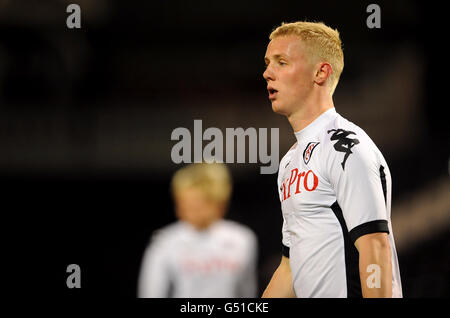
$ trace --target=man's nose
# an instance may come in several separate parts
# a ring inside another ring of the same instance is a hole
[[[264,72],[263,71],[263,76],[266,81],[273,80],[274,80],[274,75],[272,70],[270,66],[267,66]]]

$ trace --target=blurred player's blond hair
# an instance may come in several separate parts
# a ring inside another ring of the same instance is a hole
[[[171,185],[172,193],[174,196],[186,189],[194,188],[199,190],[204,194],[206,199],[221,204],[227,204],[230,198],[232,190],[232,181],[230,173],[225,164],[221,163],[193,163],[179,170],[174,174]]]
[[[301,22],[283,23],[279,26],[270,34],[269,39],[271,40],[278,37],[292,35],[297,35],[305,44],[305,48],[309,54],[312,63],[316,63],[321,60],[330,63],[333,70],[329,80],[330,80],[331,95],[333,94],[338,82],[344,66],[344,59],[341,39],[338,31],[327,26],[321,22],[305,22],[299,21]]]

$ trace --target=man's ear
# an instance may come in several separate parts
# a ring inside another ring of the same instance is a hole
[[[333,71],[332,68],[332,67],[329,63],[325,62],[319,62],[317,65],[315,77],[314,82],[319,85],[323,85],[331,75]]]

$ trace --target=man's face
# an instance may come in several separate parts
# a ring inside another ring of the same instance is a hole
[[[223,216],[223,210],[221,204],[207,200],[203,192],[195,188],[189,188],[180,190],[180,192],[175,195],[175,206],[176,214],[179,219],[187,222],[199,229],[203,229],[209,226],[210,224]]]
[[[314,69],[313,64],[308,61],[300,39],[294,35],[275,37],[268,45],[265,56],[266,69],[263,76],[267,83],[269,98],[271,100],[273,112],[288,116],[298,109],[311,91],[314,83],[313,79],[314,73]]]

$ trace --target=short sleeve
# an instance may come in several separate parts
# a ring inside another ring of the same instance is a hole
[[[384,168],[377,155],[376,148],[369,138],[365,136],[359,136],[352,132],[340,129],[331,131],[331,133],[342,134],[330,139],[333,144],[330,149],[327,164],[329,180],[335,191],[337,203],[342,211],[342,215],[346,224],[350,237],[354,243],[360,236],[367,234],[378,232],[389,232],[387,220],[386,192]]]

